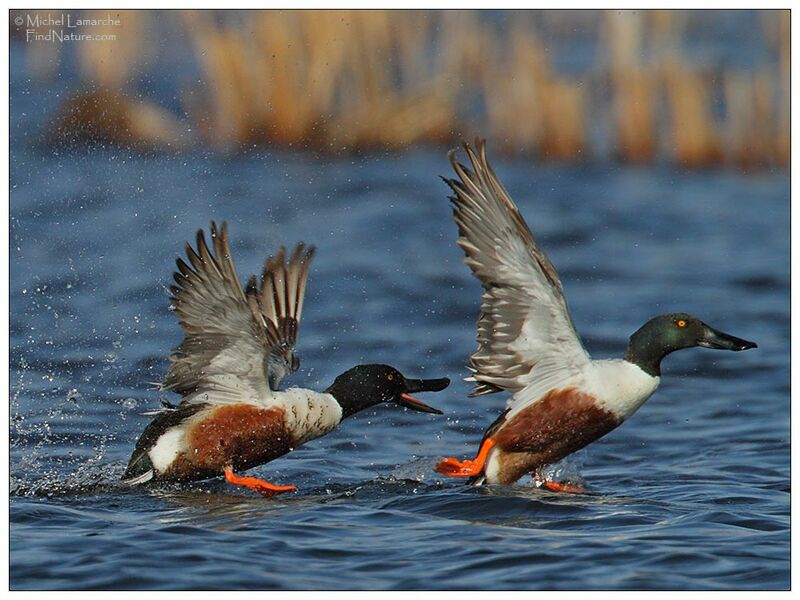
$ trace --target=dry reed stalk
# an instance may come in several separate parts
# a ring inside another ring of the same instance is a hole
[[[515,25],[509,35],[509,46],[504,54],[491,46],[483,52],[491,67],[486,69],[481,80],[489,130],[498,136],[498,149],[509,152],[522,150],[530,152],[539,148],[542,143],[543,131],[543,106],[545,102],[547,79],[551,76],[546,62],[544,49],[535,36],[527,34],[523,25]]]
[[[495,54],[498,47],[491,29],[482,24],[476,11],[444,11],[440,13],[439,28],[440,32],[439,49],[440,59],[437,63],[437,71],[451,77],[459,77],[453,83],[464,88],[468,87],[469,82],[476,80],[480,81],[487,71],[493,70]]]
[[[665,70],[667,94],[670,107],[670,120],[673,157],[678,164],[689,167],[706,167],[718,164],[722,161],[722,150],[720,136],[710,110],[710,91],[709,78],[700,73],[689,70],[683,65],[676,62],[666,64]]]
[[[218,31],[214,24],[210,13],[203,11],[182,11],[181,16],[195,49],[195,54],[201,62],[200,66],[204,73],[205,89],[195,91],[193,96],[183,96],[190,116],[199,129],[200,135],[204,142],[218,148],[225,148],[237,141],[246,127],[243,121],[246,114],[241,103],[241,96],[234,87],[234,79],[228,66],[230,56],[235,50],[226,39],[223,33]]]
[[[88,41],[76,44],[79,63],[84,79],[89,80],[92,84],[111,89],[123,89],[141,66],[148,47],[142,41],[149,24],[149,12],[133,10],[89,10],[82,14],[82,18],[102,21],[109,16],[119,21],[120,25],[104,24],[84,26],[81,32],[96,36],[115,36],[104,41]]]
[[[428,16],[419,11],[398,11],[391,13],[392,19],[387,19],[388,12],[360,11],[350,20],[356,32],[344,79],[347,83],[347,90],[357,90],[356,94],[329,124],[329,143],[342,147],[378,147],[401,148],[418,141],[433,141],[440,142],[449,137],[447,132],[451,129],[455,95],[449,86],[437,81],[425,48],[429,34]]]
[[[725,73],[724,82],[724,92],[727,109],[726,128],[726,154],[728,159],[742,169],[748,169],[769,163],[771,130],[769,105],[765,106],[763,93],[759,93],[758,85],[753,74],[748,72]]]
[[[725,75],[724,87],[727,110],[727,138],[730,160],[740,168],[747,169],[787,164],[789,147],[788,108],[788,20],[786,11],[767,11],[761,15],[764,32],[776,57],[777,69],[768,67],[746,72],[729,73]]]
[[[330,143],[340,148],[355,148],[370,149],[385,148],[398,150],[403,149],[416,142],[425,141],[442,143],[448,140],[451,120],[446,94],[434,91],[429,93],[421,94],[415,98],[408,97],[400,99],[393,103],[385,103],[375,112],[358,116],[348,115],[336,120],[330,128]]]
[[[659,138],[659,101],[665,96],[674,160],[688,166],[706,166],[723,160],[721,135],[711,113],[711,88],[707,75],[691,71],[680,56],[680,36],[690,13],[684,11],[608,12],[604,21],[604,42],[609,51],[608,68],[577,81],[555,73],[529,12],[516,14],[504,28],[473,11],[386,11],[382,10],[282,11],[248,11],[246,19],[218,21],[214,12],[181,11],[181,19],[201,67],[203,85],[184,94],[183,102],[204,143],[226,150],[273,142],[331,150],[380,147],[399,149],[418,142],[452,142],[454,137],[478,131],[495,139],[502,150],[535,152],[543,158],[574,159],[585,154],[587,142],[587,90],[593,78],[611,82],[616,153],[622,160],[645,161],[655,159]],[[789,12],[784,10],[765,17],[765,28],[773,38],[779,73],[768,71],[745,77],[734,74],[723,78],[731,114],[725,130],[726,146],[738,164],[788,163]],[[122,90],[148,50],[135,32],[117,42],[111,54],[93,44],[79,49],[85,77]],[[140,123],[160,121],[145,108],[140,119],[129,116],[141,106],[135,103],[121,111],[129,122],[118,126],[153,139],[153,129]],[[145,29],[146,12],[121,15],[129,32]],[[90,98],[75,111],[85,117],[92,102],[114,107],[121,101]]]
[[[300,15],[286,12],[269,11],[262,14],[254,41],[256,45],[253,52],[269,58],[264,62],[266,98],[261,100],[267,107],[263,114],[264,120],[259,126],[264,129],[268,139],[281,144],[288,144],[306,141],[311,134],[314,119],[319,112],[315,98],[306,86],[309,58],[306,53],[304,43],[291,33],[297,30],[302,22]]]
[[[773,71],[766,69],[759,69],[752,74],[754,103],[754,117],[755,137],[756,141],[754,150],[757,157],[754,163],[759,166],[774,164],[777,150],[775,142],[778,138],[777,134],[776,113],[773,98],[775,87],[773,83]]]
[[[344,69],[349,45],[345,41],[348,36],[345,14],[339,11],[327,12],[310,10],[303,12],[305,26],[300,29],[304,34],[303,43],[308,53],[308,66],[306,79],[304,85],[315,100],[323,116],[331,113],[335,107],[338,77]]]
[[[578,158],[585,149],[584,93],[581,84],[557,77],[550,67],[544,47],[532,33],[530,26],[519,20],[511,28],[508,47],[503,55],[496,50],[492,57],[492,68],[485,71],[482,82],[489,128],[498,138],[498,148],[508,151],[533,151],[545,158],[564,160]]]
[[[384,11],[279,12],[267,11],[258,15],[250,38],[198,23],[199,16],[186,15],[187,27],[203,44],[207,58],[204,62],[207,78],[214,81],[214,121],[233,114],[243,116],[243,122],[228,123],[222,136],[218,130],[214,136],[226,143],[246,143],[269,140],[284,144],[301,142],[319,146],[334,143],[372,144],[390,141],[385,131],[397,131],[396,144],[402,145],[443,127],[441,104],[446,95],[438,91],[421,100],[415,85],[424,78],[425,64],[417,42],[424,41],[425,29],[419,26],[422,13],[393,13],[393,19]],[[427,110],[423,119],[409,119],[405,114],[421,105]],[[394,63],[400,70],[400,90],[392,79],[387,65]],[[339,106],[341,93],[349,94],[347,107]],[[395,122],[403,123],[402,135]],[[392,24],[399,20],[401,28]]]
[[[790,20],[791,14],[788,10],[777,11],[778,17],[776,42],[778,58],[778,75],[777,94],[778,98],[777,115],[777,125],[778,129],[775,141],[775,154],[777,163],[782,166],[789,166],[791,133],[790,128],[790,83],[791,73],[790,69],[791,37],[791,24]]]
[[[655,112],[656,104],[655,100],[657,93],[656,88],[658,79],[652,72],[640,67],[629,71],[624,75],[618,75],[614,80],[614,113],[616,129],[616,154],[623,160],[641,163],[653,161],[656,154],[657,140]]]
[[[652,71],[641,65],[644,43],[644,16],[641,12],[621,11],[608,11],[604,31],[609,50],[611,82],[617,156],[621,159],[636,162],[648,162],[655,158],[657,140],[655,113],[658,81]]]
[[[396,106],[397,91],[392,87],[388,74],[388,66],[392,31],[385,14],[378,11],[350,11],[345,18],[349,31],[346,57],[339,80],[342,92],[348,98],[339,105],[338,114],[334,116],[332,126],[336,142],[349,147],[360,145],[372,146],[380,135],[381,122]]]
[[[584,90],[580,82],[553,79],[547,83],[544,89],[542,108],[542,135],[537,149],[540,156],[550,159],[565,160],[576,159],[583,155],[585,148],[585,107]]]

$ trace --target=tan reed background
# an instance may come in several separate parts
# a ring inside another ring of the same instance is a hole
[[[789,158],[789,11],[752,12],[752,24],[767,50],[762,61],[746,67],[725,66],[712,58],[692,56],[685,43],[698,16],[686,11],[565,11],[484,13],[472,11],[301,10],[297,11],[117,11],[122,27],[84,27],[88,33],[117,33],[114,43],[76,43],[80,80],[60,110],[54,140],[72,142],[99,139],[148,148],[184,148],[201,145],[227,152],[273,144],[333,153],[381,149],[401,150],[416,144],[448,144],[480,132],[503,151],[556,160],[616,159],[641,164],[662,159],[687,168],[729,165],[745,169],[787,166]],[[133,94],[137,82],[160,57],[160,43],[148,32],[172,32],[172,45],[191,57],[199,76],[190,80],[184,77],[180,90],[181,116],[163,109],[156,99]],[[589,67],[576,73],[554,67],[570,48],[569,43],[549,43],[575,26],[596,33],[594,56]],[[25,47],[29,72],[42,80],[57,75],[60,56],[56,45],[28,43]],[[80,16],[102,18],[108,11],[80,11]],[[605,143],[596,144],[597,131]]]

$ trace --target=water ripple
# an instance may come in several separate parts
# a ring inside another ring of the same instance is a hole
[[[323,162],[290,152],[217,159],[208,156],[115,159],[113,151],[54,158],[29,152],[13,157],[53,173],[37,187],[18,185],[12,195],[11,345],[11,589],[787,589],[789,585],[789,420],[788,183],[781,173],[753,179],[715,172],[687,174],[663,169],[589,169],[500,162],[496,165],[560,272],[578,330],[593,356],[620,355],[631,332],[655,312],[689,309],[719,328],[759,342],[759,350],[747,353],[679,352],[665,360],[662,387],[633,419],[557,469],[583,480],[590,493],[563,496],[534,488],[528,478],[513,486],[467,487],[432,471],[439,456],[471,456],[485,428],[505,406],[503,394],[468,400],[464,366],[472,350],[481,289],[462,262],[442,183],[429,174],[449,168],[443,155],[427,152]],[[137,436],[160,398],[147,384],[164,376],[168,353],[181,339],[164,291],[183,241],[211,219],[228,219],[240,277],[259,270],[265,255],[300,238],[317,245],[299,347],[303,364],[291,384],[323,389],[343,370],[359,362],[389,361],[411,376],[450,376],[454,383],[433,401],[446,416],[421,415],[385,405],[360,414],[328,436],[252,472],[273,481],[297,484],[300,491],[268,500],[218,480],[130,489],[118,482]],[[281,186],[270,185],[278,164]]]

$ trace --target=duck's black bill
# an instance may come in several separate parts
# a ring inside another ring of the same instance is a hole
[[[451,381],[447,378],[441,378],[437,379],[405,379],[405,391],[400,394],[397,403],[408,408],[422,412],[437,414],[443,414],[441,411],[426,404],[413,397],[410,393],[415,392],[439,391],[445,389]]]
[[[736,337],[707,327],[704,338],[698,342],[698,345],[706,348],[727,350],[736,351],[740,351],[753,348],[757,348],[757,344],[753,342]]]
[[[434,391],[440,391],[446,388],[450,382],[449,378],[440,378],[436,379],[405,379],[406,388],[405,391],[410,393]]]

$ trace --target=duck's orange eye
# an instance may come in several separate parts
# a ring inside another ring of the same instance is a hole
[[[392,373],[388,373],[390,374],[387,374],[387,380],[391,381],[395,378],[394,377]]]
[[[684,328],[686,325],[686,321],[684,320],[678,320],[676,324],[679,328]]]

